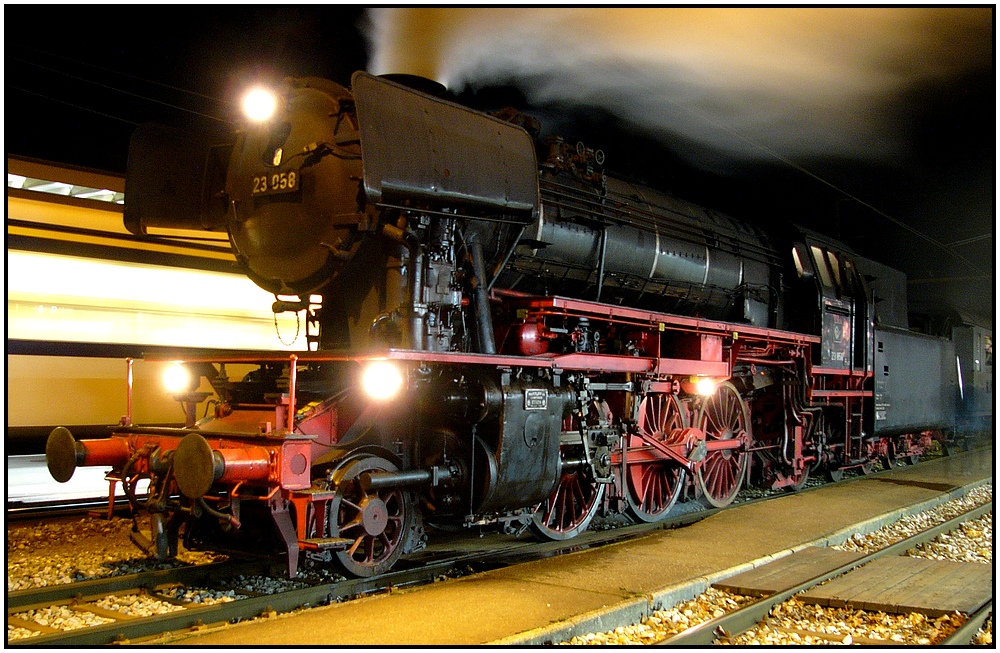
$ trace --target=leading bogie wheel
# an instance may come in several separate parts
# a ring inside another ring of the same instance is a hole
[[[697,471],[696,479],[706,500],[713,506],[721,508],[730,504],[739,492],[746,474],[749,457],[750,428],[749,409],[732,383],[726,382],[719,385],[714,393],[705,399],[695,424],[705,431],[707,443],[737,439],[743,442],[740,447],[710,451]]]
[[[330,536],[353,540],[347,549],[335,553],[336,561],[352,576],[371,577],[388,571],[403,553],[404,545],[414,519],[414,508],[410,494],[403,489],[391,488],[364,490],[358,480],[361,474],[368,472],[395,472],[399,469],[391,462],[378,456],[363,456],[345,461],[334,473],[333,480],[338,494],[330,503],[328,520]]]
[[[649,462],[635,460],[636,456],[632,454],[633,463],[628,452],[647,445],[645,441],[652,440],[669,444],[672,433],[687,427],[686,412],[676,397],[669,394],[649,394],[640,403],[636,434],[629,435],[627,439],[628,446],[624,452],[627,513],[636,520],[648,523],[658,521],[666,517],[682,492],[686,478],[686,469],[670,459]]]

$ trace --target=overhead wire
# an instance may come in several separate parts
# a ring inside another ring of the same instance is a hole
[[[738,139],[747,143],[784,164],[802,173],[861,205],[899,227],[919,238],[944,251],[976,272],[981,274],[985,272],[979,266],[957,252],[950,246],[935,239],[912,226],[907,224],[813,172],[781,155],[763,144],[756,141],[719,123],[710,117],[699,111],[668,100],[673,105]]]
[[[35,48],[26,48],[27,50],[55,58],[96,69],[105,72],[137,80],[146,83],[159,86],[209,100],[225,106],[233,106],[233,102],[200,93],[187,89],[167,84],[143,77],[126,73],[113,69],[46,51]]]
[[[99,111],[63,100],[55,98],[10,84],[5,84],[6,87],[55,102],[67,105],[76,109],[82,110],[125,123],[138,126],[140,123]]]
[[[106,84],[88,79],[40,64],[15,57],[14,56],[11,60],[33,66],[50,72],[68,77],[75,80],[90,84],[144,100],[203,117],[215,121],[228,124],[228,120],[159,100],[135,93]]]

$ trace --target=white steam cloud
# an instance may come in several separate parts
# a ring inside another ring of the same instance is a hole
[[[905,138],[897,121],[906,94],[922,85],[945,80],[992,61],[992,14],[989,7],[958,8],[898,7],[866,8],[505,8],[474,9],[414,7],[370,10],[371,73],[413,73],[435,79],[455,90],[517,80],[532,103],[562,102],[602,108],[676,143],[680,138],[739,157],[763,157],[761,146],[783,156],[837,155],[858,158],[874,158],[898,153]]]

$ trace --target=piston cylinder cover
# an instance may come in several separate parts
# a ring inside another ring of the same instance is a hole
[[[561,473],[560,446],[561,423],[573,404],[573,390],[568,387],[559,388],[546,381],[522,379],[503,386],[503,409],[497,412],[494,419],[487,419],[481,423],[477,433],[487,446],[491,471],[481,494],[482,500],[477,510],[486,512],[506,510],[541,502],[553,492]],[[485,477],[480,469],[479,479]]]

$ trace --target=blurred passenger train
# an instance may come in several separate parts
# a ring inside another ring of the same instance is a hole
[[[192,347],[265,350],[304,350],[304,334],[296,340],[296,316],[276,316],[268,310],[269,295],[255,286],[239,271],[225,236],[164,229],[142,238],[130,234],[123,225],[124,178],[100,172],[10,156],[7,162],[7,306],[6,310],[7,454],[43,454],[45,439],[55,425],[67,425],[83,437],[104,437],[127,411],[127,358],[136,359],[132,369],[134,388],[132,412],[144,424],[181,425],[185,418],[177,402],[159,392],[164,363],[143,361],[142,352],[190,351]]]

